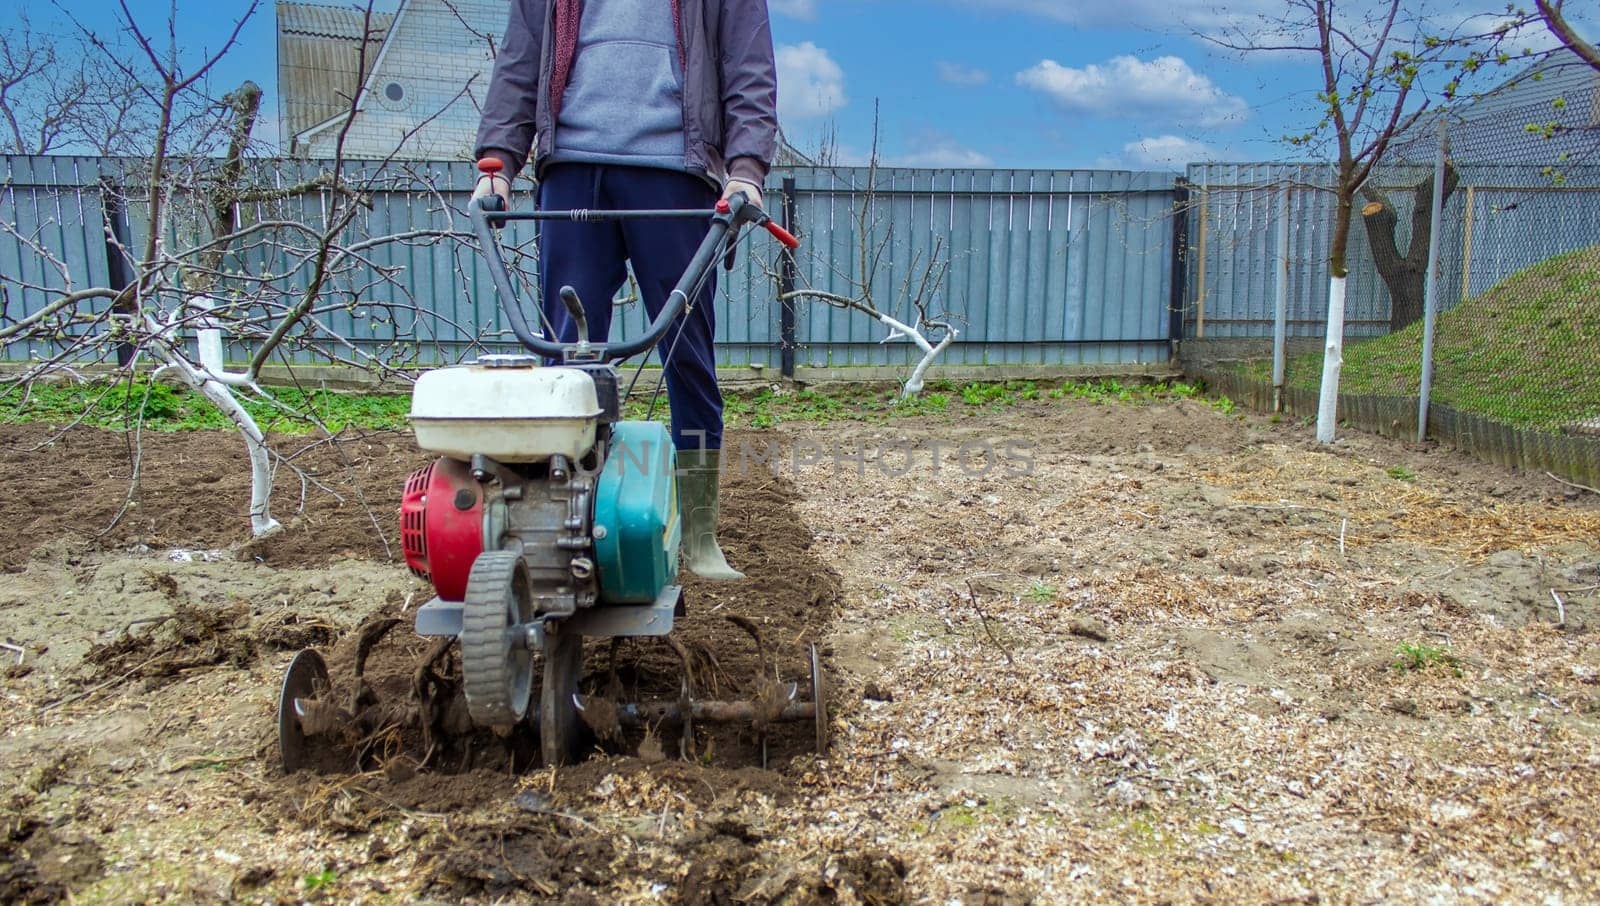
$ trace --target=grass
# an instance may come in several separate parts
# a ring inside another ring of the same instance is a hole
[[[1465,301],[1437,318],[1434,379],[1431,394],[1433,401],[1519,427],[1551,429],[1600,415],[1600,276],[1600,244],[1551,258],[1518,272],[1476,297]],[[1420,389],[1422,322],[1384,337],[1347,344],[1341,382],[1342,393],[1416,397]],[[1322,354],[1318,351],[1289,360],[1288,381],[1293,386],[1315,390],[1320,381]],[[1251,375],[1270,380],[1270,362],[1249,365]]]
[[[1048,384],[1032,381],[973,383],[932,382],[918,398],[901,399],[895,391],[851,385],[826,390],[766,388],[752,394],[727,393],[724,414],[730,427],[768,428],[783,422],[881,422],[910,417],[955,417],[963,412],[997,412],[1026,403],[1071,400],[1138,405],[1199,397],[1199,388],[1184,382],[1125,382],[1109,379]],[[232,428],[224,416],[205,398],[185,388],[141,378],[111,382],[39,384],[24,396],[17,388],[0,396],[0,424],[35,422],[62,425],[78,420],[84,425],[120,431],[141,421],[145,429],[162,432]],[[405,394],[362,394],[320,390],[274,389],[274,401],[246,398],[244,404],[265,432],[306,435],[317,428],[299,413],[309,411],[335,431],[348,427],[371,429],[405,429],[410,399]],[[631,398],[624,407],[624,418],[665,420],[669,416],[664,394],[651,413],[648,396]],[[1233,403],[1226,399],[1204,401],[1225,414],[1232,414]]]
[[[1387,468],[1385,473],[1395,480],[1406,482],[1414,482],[1417,477],[1416,473],[1411,469],[1403,465],[1398,465]]]
[[[337,882],[337,875],[335,871],[325,867],[323,870],[305,875],[303,879],[305,890],[308,894],[316,893],[332,886]]]
[[[1450,669],[1456,677],[1461,675],[1460,661],[1445,648],[1424,643],[1403,642],[1395,649],[1396,659],[1393,664],[1394,669],[1401,672],[1418,672],[1425,671],[1434,666],[1441,666]]]
[[[31,422],[66,424],[81,418],[84,425],[121,430],[142,421],[146,430],[170,432],[187,430],[232,428],[231,423],[204,397],[185,388],[142,379],[76,384],[37,384],[25,397],[16,389],[0,398],[0,424]],[[243,404],[264,431],[288,434],[305,434],[314,430],[316,425],[299,414],[310,412],[336,431],[348,426],[379,429],[406,427],[410,402],[408,396],[391,394],[353,394],[291,388],[272,390],[274,401],[246,397]]]
[[[1034,582],[1024,594],[1027,599],[1036,603],[1050,603],[1055,601],[1058,593],[1054,586],[1043,582]]]

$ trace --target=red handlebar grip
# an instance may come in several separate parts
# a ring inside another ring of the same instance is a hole
[[[773,220],[768,220],[765,226],[769,233],[773,236],[783,245],[791,250],[798,249],[801,244],[800,240]]]
[[[492,177],[498,174],[504,167],[504,163],[498,158],[490,156],[482,158],[477,161],[477,168],[481,173]]]

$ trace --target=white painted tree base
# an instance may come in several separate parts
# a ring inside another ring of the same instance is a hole
[[[1342,352],[1346,302],[1346,277],[1332,277],[1330,281],[1326,342],[1316,430],[1316,438],[1319,443],[1328,444],[1334,442],[1337,422],[1337,407],[1340,377],[1342,368]]]

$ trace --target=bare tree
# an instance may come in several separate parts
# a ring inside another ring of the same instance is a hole
[[[927,253],[912,252],[905,274],[892,299],[880,301],[874,291],[897,244],[894,223],[878,205],[877,190],[879,169],[878,130],[874,125],[873,143],[859,202],[852,212],[857,247],[847,262],[840,262],[824,251],[813,251],[813,268],[790,268],[799,282],[792,289],[780,290],[778,298],[782,304],[807,299],[858,313],[882,324],[889,331],[882,343],[903,339],[915,345],[922,354],[902,386],[901,398],[915,397],[924,389],[927,371],[959,335],[953,314],[943,307],[945,278],[949,265],[949,253],[941,240],[935,240]],[[812,270],[829,272],[849,289],[845,292],[824,290],[811,285],[805,274]],[[761,262],[769,278],[779,282],[783,263]]]
[[[160,48],[123,5],[121,35],[139,49],[134,57],[117,56],[109,39],[79,26],[83,43],[102,55],[142,102],[150,129],[139,137],[143,153],[103,189],[109,208],[139,212],[144,241],[135,247],[108,216],[106,240],[130,277],[123,286],[78,286],[63,252],[13,224],[0,223],[2,230],[46,265],[46,278],[29,277],[36,269],[0,274],[0,282],[45,301],[19,314],[0,313],[0,345],[42,350],[1,392],[25,393],[38,380],[116,359],[129,377],[153,361],[153,376],[170,375],[205,397],[236,427],[248,452],[252,470],[251,531],[259,536],[279,526],[270,509],[275,466],[282,465],[244,401],[251,398],[316,423],[314,412],[290,410],[261,384],[264,367],[300,356],[395,375],[427,322],[449,323],[410,297],[398,277],[403,269],[384,265],[374,254],[384,246],[452,244],[466,290],[470,234],[451,230],[452,212],[443,194],[429,183],[387,161],[358,175],[343,158],[344,139],[362,99],[355,91],[332,160],[305,163],[294,179],[248,155],[262,91],[249,81],[218,100],[205,94],[206,77],[235,45],[240,31],[260,5],[254,0],[238,19],[228,40],[211,55],[188,61],[172,40]],[[385,235],[363,235],[372,192],[394,184],[428,198],[439,226]],[[331,328],[332,317],[341,314],[388,327],[396,339],[387,347],[358,343]],[[224,361],[224,335],[247,359],[230,371]],[[449,325],[471,336],[472,325]]]
[[[142,119],[147,108],[138,103],[138,86],[80,37],[69,37],[38,32],[24,13],[12,27],[0,32],[0,153],[41,154],[68,152],[116,155],[134,154],[138,137],[150,125]]]
[[[1570,50],[1591,67],[1600,70],[1600,48],[1581,36],[1566,13],[1564,0],[1535,0],[1537,18],[1542,21],[1551,34],[1566,48]],[[1526,17],[1528,13],[1522,12],[1522,16]]]

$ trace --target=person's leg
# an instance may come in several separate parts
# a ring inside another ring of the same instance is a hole
[[[603,182],[605,199],[616,208],[651,208],[705,209],[708,220],[643,220],[623,224],[623,238],[648,316],[653,319],[692,260],[709,227],[709,213],[718,198],[709,185],[694,176],[662,169],[609,167]],[[715,377],[714,318],[715,269],[711,270],[703,290],[692,300],[690,309],[673,324],[657,349],[664,369],[674,443],[680,451],[720,450],[723,430],[722,399]]]
[[[691,572],[708,579],[735,580],[744,576],[728,564],[716,537],[723,424],[721,395],[716,382],[713,303],[715,286],[714,268],[687,312],[676,321],[658,349],[663,364],[672,418],[672,435],[678,451],[678,487],[686,563]],[[716,193],[705,182],[686,174],[662,170],[611,168],[605,179],[607,198],[618,207],[707,209],[708,220],[636,221],[624,226],[624,239],[647,312],[652,318],[659,312],[704,239]]]
[[[584,223],[560,220],[539,222],[539,282],[544,316],[560,343],[577,341],[576,325],[558,296],[562,286],[573,286],[582,301],[592,341],[604,342],[609,332],[613,298],[624,281],[626,253],[621,229],[614,223],[596,222]],[[540,210],[601,209],[600,186],[602,168],[585,164],[560,164],[549,167],[539,185]]]

